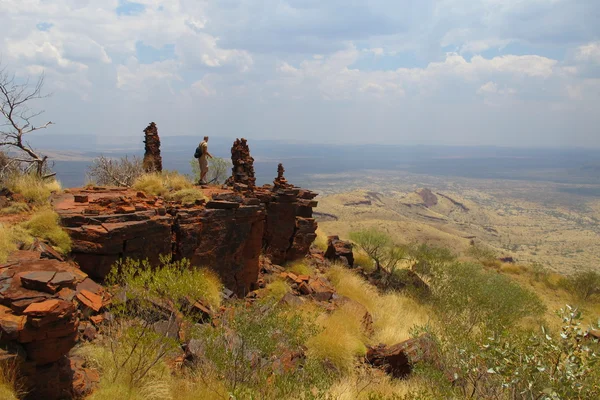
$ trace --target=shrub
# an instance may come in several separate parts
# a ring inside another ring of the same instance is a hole
[[[578,272],[566,278],[564,285],[569,292],[576,296],[579,300],[586,301],[592,300],[594,298],[600,293],[600,274],[595,271],[588,270]]]
[[[168,200],[181,202],[183,204],[193,204],[199,200],[208,200],[208,199],[199,188],[188,188],[186,189],[182,189],[172,193],[167,194],[165,197]]]
[[[474,245],[470,246],[466,253],[466,254],[474,259],[478,262],[484,265],[489,264],[496,261],[497,255],[496,251],[486,246],[479,244]]]
[[[356,243],[368,256],[372,258],[375,263],[377,270],[380,270],[382,264],[388,251],[388,247],[392,244],[391,238],[386,233],[382,232],[375,228],[370,228],[359,231],[350,232],[350,239]]]
[[[199,360],[196,366],[198,370],[197,376],[201,379],[205,377],[219,376],[234,398],[287,398],[293,395],[300,398],[311,390],[315,385],[320,386],[324,381],[327,372],[312,360],[305,360],[303,368],[287,371],[273,361],[302,350],[303,345],[315,332],[315,326],[305,321],[299,313],[283,309],[270,303],[255,303],[247,307],[241,303],[224,315],[218,327],[202,326],[196,335],[203,345],[204,358]]]
[[[170,354],[175,355],[179,347],[177,341],[156,332],[148,321],[130,321],[126,322],[118,321],[110,324],[105,330],[101,341],[80,347],[76,352],[85,358],[89,364],[99,370],[101,378],[99,387],[89,399],[94,400],[109,400],[113,399],[142,400],[155,400],[170,399],[170,371],[164,360]]]
[[[51,194],[60,191],[61,187],[59,182],[55,180],[45,180],[34,174],[17,174],[11,176],[6,183],[7,188],[13,192],[20,194],[24,197],[26,201],[34,205],[42,206],[47,204]]]
[[[585,331],[581,327],[581,313],[568,307],[558,313],[564,323],[559,334],[553,334],[544,328],[537,332],[515,329],[507,331],[479,335],[470,340],[464,335],[441,339],[442,354],[448,370],[453,370],[456,378],[455,384],[463,394],[472,398],[490,398],[577,399],[591,399],[600,397],[600,373],[597,368],[600,358],[597,351],[599,346],[590,340],[584,340]]]
[[[426,275],[430,275],[433,269],[454,261],[456,257],[449,249],[426,244],[414,245],[414,244],[409,248],[409,253],[415,261],[413,268],[414,271],[420,274]]]
[[[208,173],[206,178],[208,183],[220,184],[225,182],[229,175],[229,171],[231,170],[231,162],[223,158],[215,157],[208,160],[209,164],[209,168]],[[192,169],[194,183],[200,181],[200,168],[199,163],[197,159],[190,160],[190,165]]]
[[[480,265],[456,262],[434,270],[430,286],[432,291],[434,304],[443,321],[451,320],[457,322],[461,331],[470,332],[476,327],[484,326],[494,330],[509,326],[525,316],[540,315],[545,309],[542,302],[533,292],[523,288],[506,276],[497,273],[484,270]]]
[[[141,302],[147,302],[158,299],[167,299],[180,309],[190,306],[190,300],[201,300],[213,308],[218,308],[221,302],[221,284],[215,273],[207,269],[192,267],[189,261],[185,259],[174,262],[167,257],[161,257],[160,264],[153,268],[147,260],[139,260],[127,259],[118,261],[113,268],[107,278],[107,284],[112,285],[118,285],[125,289],[129,299]]]
[[[64,254],[70,253],[71,248],[71,240],[67,232],[64,231],[59,224],[59,215],[50,209],[42,209],[34,214],[30,219],[22,224],[22,225],[32,236],[48,240],[55,247]]]
[[[93,160],[91,165],[88,169],[88,175],[96,184],[112,186],[131,187],[135,181],[144,173],[143,164],[142,160],[137,157],[128,158],[128,155],[117,160],[109,159],[102,155]]]

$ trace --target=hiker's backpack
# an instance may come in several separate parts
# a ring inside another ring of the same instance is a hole
[[[196,149],[194,154],[194,158],[200,158],[202,155],[203,150],[202,148],[202,144],[200,144]]]

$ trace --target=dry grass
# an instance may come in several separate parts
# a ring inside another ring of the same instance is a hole
[[[188,189],[193,188],[193,184],[189,179],[189,178],[176,172],[170,172],[164,171],[161,173],[157,173],[145,174],[140,177],[134,182],[133,187],[134,189],[139,190],[152,195],[164,195],[169,192],[176,192],[181,191],[184,189]]]
[[[303,260],[299,260],[294,262],[287,264],[286,266],[288,271],[289,271],[297,275],[313,275],[314,273],[314,268],[310,266]]]
[[[353,374],[348,375],[339,380],[330,388],[329,393],[330,398],[341,400],[399,399],[412,399],[414,393],[426,390],[426,384],[423,380],[416,378],[412,378],[404,380],[393,379],[379,371],[363,368],[356,370]]]
[[[410,330],[416,326],[424,326],[430,323],[429,315],[432,315],[432,311],[425,306],[417,302],[413,299],[397,293],[391,293],[377,297],[377,306],[373,315],[375,334],[373,338],[373,343],[382,343],[388,345],[392,345],[406,340],[411,337]]]
[[[28,204],[20,202],[13,202],[7,207],[3,208],[0,210],[0,214],[5,215],[11,215],[24,213],[30,210]]]
[[[55,247],[64,254],[70,252],[71,248],[71,240],[68,234],[63,230],[59,224],[59,215],[50,209],[42,209],[37,212],[27,221],[21,225],[33,236],[48,240]]]
[[[5,262],[10,254],[18,249],[20,244],[25,244],[27,245],[32,243],[33,239],[27,231],[18,225],[14,226],[5,226],[0,223],[0,264]]]
[[[20,194],[24,197],[27,202],[36,205],[42,205],[47,204],[49,197],[53,192],[57,192],[61,190],[60,182],[54,180],[50,181],[41,179],[34,175],[30,174],[23,175],[17,175],[13,177],[7,182],[7,186],[12,192]]]
[[[374,271],[375,270],[375,266],[373,260],[365,253],[361,251],[355,251],[354,254],[354,265],[362,267],[366,272],[370,273]]]
[[[17,382],[18,378],[16,364],[12,361],[4,361],[0,363],[0,399],[5,400],[16,400],[20,398],[24,395]]]
[[[183,204],[193,204],[199,200],[209,200],[200,189],[195,188],[191,188],[181,189],[175,192],[170,193],[165,196],[167,200],[176,201],[180,202]]]
[[[508,274],[516,275],[520,275],[528,272],[527,267],[518,264],[514,264],[506,263],[507,264],[502,264],[499,268],[501,272]]]
[[[291,291],[290,286],[284,281],[280,279],[277,279],[272,282],[266,286],[267,292],[267,297],[276,301],[281,300],[285,295]]]
[[[326,361],[335,366],[338,370],[346,373],[352,370],[355,366],[357,357],[366,354],[366,348],[365,344],[366,338],[363,328],[362,319],[365,313],[364,308],[357,304],[353,303],[347,303],[330,314],[323,314],[317,319],[317,323],[323,330],[307,341],[308,355],[322,361]]]
[[[325,251],[327,250],[328,244],[327,234],[325,234],[319,227],[316,231],[317,236],[314,242],[314,246],[320,250]]]
[[[204,370],[202,376],[198,374],[194,374],[191,376],[179,377],[172,382],[171,389],[172,398],[178,400],[222,399],[226,400],[230,399],[228,391],[224,384],[223,380],[216,376],[212,376]]]
[[[335,287],[338,294],[345,296],[361,304],[372,314],[376,311],[377,303],[377,299],[379,296],[377,289],[366,281],[361,277],[352,271],[340,265],[333,265],[327,272],[327,277]]]

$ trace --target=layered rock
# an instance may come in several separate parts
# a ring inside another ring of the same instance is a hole
[[[342,263],[352,268],[354,264],[354,260],[352,244],[348,241],[340,240],[339,236],[328,236],[328,247],[324,255],[326,259],[333,261],[337,261]]]
[[[425,207],[429,208],[434,206],[438,204],[438,199],[436,195],[429,189],[428,188],[425,188],[418,190],[417,193],[421,198]]]
[[[87,275],[72,265],[55,259],[42,258],[42,252],[34,251],[18,251],[11,256],[6,264],[0,266],[0,343],[5,349],[1,352],[5,358],[12,354],[22,361],[21,373],[25,377],[29,392],[28,398],[40,398],[49,399],[70,398],[66,395],[73,392],[72,381],[63,379],[49,387],[38,377],[49,372],[53,374],[65,369],[61,363],[66,363],[66,356],[78,340],[78,329],[80,321],[80,309],[88,307],[78,299],[83,294],[100,298],[100,308],[104,303],[102,288],[89,279]]]
[[[278,168],[277,186],[255,187],[253,163],[246,139],[236,140],[232,148],[233,176],[228,179],[229,188],[206,187],[203,194],[213,196],[209,202],[200,201],[192,205],[164,201],[157,197],[123,188],[105,188],[75,189],[53,197],[53,204],[73,242],[72,255],[83,271],[98,280],[103,280],[117,260],[124,258],[148,259],[151,264],[157,264],[161,255],[189,259],[194,266],[208,267],[216,271],[225,285],[239,295],[244,295],[255,287],[259,271],[259,257],[262,250],[277,263],[305,257],[316,236],[317,223],[312,216],[312,210],[318,203],[313,200],[318,194],[290,185],[283,176],[283,167]]]
[[[155,122],[151,122],[144,130],[145,137],[144,141],[145,145],[145,152],[143,160],[143,167],[146,172],[162,172],[162,160],[160,152],[160,140]]]
[[[232,171],[232,176],[227,180],[226,185],[230,186],[239,191],[252,190],[254,189],[256,180],[254,169],[254,159],[251,157],[249,147],[246,139],[242,138],[243,139],[236,139],[231,149]]]

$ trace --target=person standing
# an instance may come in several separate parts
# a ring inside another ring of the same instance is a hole
[[[206,176],[208,172],[208,158],[214,158],[208,151],[208,143],[209,137],[205,136],[203,141],[200,143],[199,147],[201,151],[201,154],[199,158],[200,174],[200,180],[199,184],[206,184]]]

